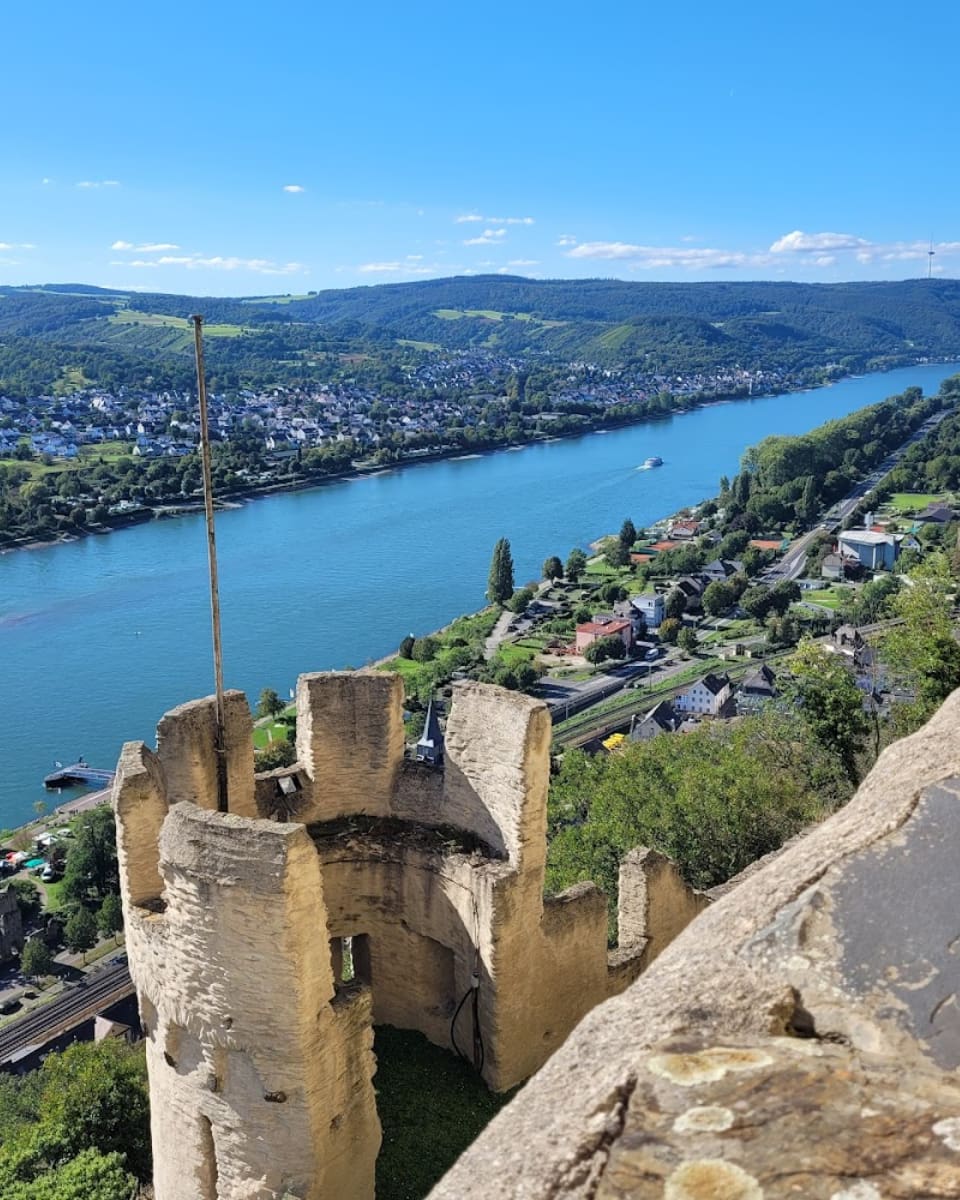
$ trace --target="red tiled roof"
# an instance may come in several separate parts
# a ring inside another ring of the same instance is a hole
[[[576,633],[596,633],[606,635],[618,633],[627,628],[632,628],[631,622],[626,620],[616,620],[603,622],[589,621],[576,626]]]
[[[674,541],[665,540],[656,542],[650,545],[648,549],[657,552],[662,552],[671,550],[679,547],[681,543]]]

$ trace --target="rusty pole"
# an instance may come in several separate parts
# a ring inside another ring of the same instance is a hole
[[[211,449],[210,445],[202,336],[203,316],[193,315],[198,397],[199,402],[202,473],[207,535],[216,695],[216,721],[215,740],[218,811],[228,812],[227,768],[225,740],[225,712],[223,680],[220,611],[215,532]]]

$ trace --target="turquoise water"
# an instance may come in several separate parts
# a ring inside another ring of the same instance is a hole
[[[390,652],[407,632],[424,633],[482,605],[491,550],[498,536],[511,539],[518,583],[537,577],[543,559],[617,529],[628,514],[638,526],[716,493],[719,475],[735,473],[742,450],[771,433],[799,433],[916,384],[931,393],[957,366],[929,365],[851,380],[810,392],[718,405],[662,421],[479,457],[430,463],[307,491],[267,497],[218,516],[226,684],[255,696],[266,685],[285,695],[301,671],[362,664]],[[58,759],[112,767],[123,739],[152,739],[156,721],[167,708],[212,690],[203,518],[192,516],[141,525],[102,537],[0,556],[0,681],[5,719],[0,726],[0,828],[30,818],[34,801],[47,797],[40,781]],[[638,467],[650,455],[662,455],[664,467],[642,472]]]

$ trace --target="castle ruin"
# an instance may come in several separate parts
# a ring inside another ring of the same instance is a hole
[[[471,1060],[492,1090],[507,1090],[539,1069],[589,1009],[626,988],[704,906],[707,899],[687,888],[666,858],[641,848],[628,855],[620,872],[620,948],[608,954],[606,900],[593,884],[581,884],[556,897],[543,897],[551,722],[543,702],[468,681],[455,686],[442,766],[405,759],[401,679],[393,674],[366,671],[303,675],[297,687],[297,763],[259,776],[254,773],[251,715],[243,693],[227,692],[224,726],[229,812],[217,812],[216,716],[212,698],[183,705],[160,719],[156,752],[137,742],[124,745],[113,790],[129,957],[147,1039],[157,1200],[370,1200],[380,1136],[373,1084],[372,1024],[414,1029]],[[355,978],[344,981],[344,945],[350,947]]]

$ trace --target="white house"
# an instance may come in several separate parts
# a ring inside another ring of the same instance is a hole
[[[838,538],[838,550],[841,555],[846,553],[857,558],[863,567],[872,570],[881,569],[892,570],[898,554],[899,547],[897,539],[892,535],[868,529],[852,529],[841,533]]]
[[[717,716],[731,698],[732,693],[731,682],[728,676],[709,673],[693,684],[689,689],[677,696],[673,703],[676,710],[685,713],[695,713],[704,715]]]
[[[657,629],[665,618],[665,597],[661,594],[651,591],[630,598],[630,605],[638,614],[642,616],[648,629]]]

